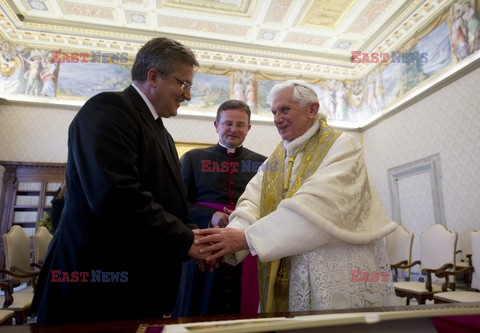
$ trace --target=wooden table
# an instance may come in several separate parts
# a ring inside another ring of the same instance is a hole
[[[267,314],[245,315],[214,316],[183,318],[166,318],[156,319],[62,324],[58,325],[42,325],[38,324],[0,327],[0,332],[24,333],[29,332],[39,333],[66,332],[72,333],[79,332],[137,332],[142,324],[144,328],[148,325],[166,325],[181,324],[210,325],[209,328],[186,329],[185,332],[274,332],[278,331],[295,332],[319,332],[321,327],[328,327],[328,332],[382,332],[386,331],[390,333],[399,332],[407,332],[422,325],[422,332],[452,332],[455,327],[455,332],[480,332],[480,303],[451,303],[449,304],[401,306],[397,307],[371,308],[356,309]],[[164,328],[163,333],[180,332],[179,326],[169,326]],[[147,333],[158,333],[160,329],[151,326],[147,329]],[[258,323],[241,321],[251,318]],[[222,328],[213,324],[220,320]],[[459,329],[463,322],[466,326],[463,331]]]

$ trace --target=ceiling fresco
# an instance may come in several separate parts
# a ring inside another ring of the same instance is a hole
[[[183,42],[194,50],[202,66],[234,67],[247,70],[310,77],[321,77],[333,79],[358,79],[370,72],[375,64],[351,62],[352,51],[373,52],[389,52],[399,49],[414,33],[433,20],[453,2],[449,0],[207,0],[0,0],[0,36],[13,43],[41,47],[76,50],[96,50],[104,52],[128,52],[132,57],[141,45],[151,38],[157,36],[167,36]]]

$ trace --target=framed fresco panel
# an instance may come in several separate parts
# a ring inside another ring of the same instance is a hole
[[[25,48],[21,50],[16,49],[12,44],[4,43],[0,47],[0,91],[5,94],[9,94],[25,96],[28,99],[39,97],[55,97],[56,83],[56,78],[58,75],[58,64],[52,62],[52,56],[49,50],[41,49],[37,49]]]
[[[271,116],[271,111],[270,107],[267,103],[267,97],[269,92],[274,85],[282,82],[283,81],[266,80],[258,79],[257,82],[257,94],[258,98],[257,105],[257,114],[263,116]]]
[[[231,98],[230,90],[232,77],[228,75],[205,74],[201,73],[196,73],[194,79],[194,83],[191,90],[191,101],[185,101],[181,104],[185,109],[189,109],[215,112],[220,104]]]
[[[403,58],[398,57],[394,60],[392,55],[392,61],[382,72],[383,85],[385,89],[386,102],[389,103],[402,96],[419,85],[420,83],[441,71],[452,63],[451,49],[448,34],[447,20],[440,24],[428,34],[417,42],[409,51],[404,53],[407,55],[420,55],[422,61],[403,61]]]
[[[109,63],[96,63],[88,62],[86,63],[61,63],[57,89],[57,97],[73,99],[80,99],[84,100],[93,96],[101,92],[110,91],[123,91],[131,82],[131,66]]]

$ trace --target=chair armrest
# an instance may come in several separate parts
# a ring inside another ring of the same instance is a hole
[[[405,265],[400,265],[395,268],[399,269],[407,269],[412,267],[418,264],[419,266],[421,263],[421,261],[417,261],[419,260],[415,261],[409,264]]]
[[[446,269],[453,268],[453,264],[449,263],[442,265],[440,268],[436,269],[431,269],[425,268],[421,270],[422,274],[427,274],[426,289],[432,292],[432,279],[431,275],[432,273],[436,274],[446,270]],[[444,285],[448,288],[448,279],[446,276],[446,281],[445,283],[442,287],[442,292],[447,290],[443,290]]]
[[[464,274],[469,272],[473,272],[475,268],[471,267],[464,267],[464,268],[457,270],[450,271],[446,271],[442,270],[435,273],[436,276],[440,278],[447,276]]]
[[[39,275],[40,271],[30,271],[28,272],[14,266],[10,266],[10,270],[2,269],[0,269],[0,273],[3,273],[17,278],[21,278],[25,279],[27,278],[31,278],[32,282],[32,286],[34,290],[36,287],[36,279]]]
[[[12,266],[11,269],[12,270],[0,269],[0,273],[8,274],[9,275],[19,278],[33,278],[38,276],[39,275],[39,271],[32,271],[28,272],[18,268]]]
[[[418,264],[419,265],[421,265],[421,261],[418,260],[413,262],[412,263],[403,265],[399,265],[397,264],[395,268],[395,271],[398,275],[398,269],[408,269]],[[394,278],[394,282],[396,282],[396,275]]]
[[[473,266],[472,263],[472,254],[467,254],[466,257],[468,258],[468,262],[469,266]]]
[[[395,264],[391,264],[390,266],[392,271],[394,271],[395,274],[392,276],[393,280],[393,282],[398,282],[397,278],[398,274],[398,267],[403,266],[401,265],[406,265],[408,264],[408,260],[404,260]]]
[[[20,285],[20,281],[13,279],[3,279],[1,280],[0,281],[0,288],[4,293],[5,301],[4,299],[3,308],[5,309],[9,307],[13,302],[13,288],[18,286]]]
[[[426,268],[422,269],[422,273],[435,273],[435,274],[443,272],[447,270],[448,269],[453,268],[453,264],[449,263],[447,263],[436,269],[430,269]]]
[[[408,260],[405,260],[401,261],[395,264],[391,264],[390,267],[391,265],[391,269],[397,269],[401,266],[404,265],[408,265]]]

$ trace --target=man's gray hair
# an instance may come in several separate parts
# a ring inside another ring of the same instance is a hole
[[[177,41],[164,37],[161,37],[152,39],[142,46],[136,55],[134,63],[131,70],[132,81],[146,82],[147,74],[150,69],[154,68],[160,72],[164,76],[169,74],[174,71],[176,66],[180,64],[185,64],[195,66],[200,66],[192,50]]]
[[[293,92],[292,96],[293,100],[303,105],[314,103],[319,103],[318,97],[314,87],[310,84],[304,81],[300,80],[290,80],[274,85],[270,91],[267,97],[267,105],[271,106],[273,100],[277,95],[280,92],[288,88],[293,88]],[[319,116],[326,118],[325,114],[319,110]]]

